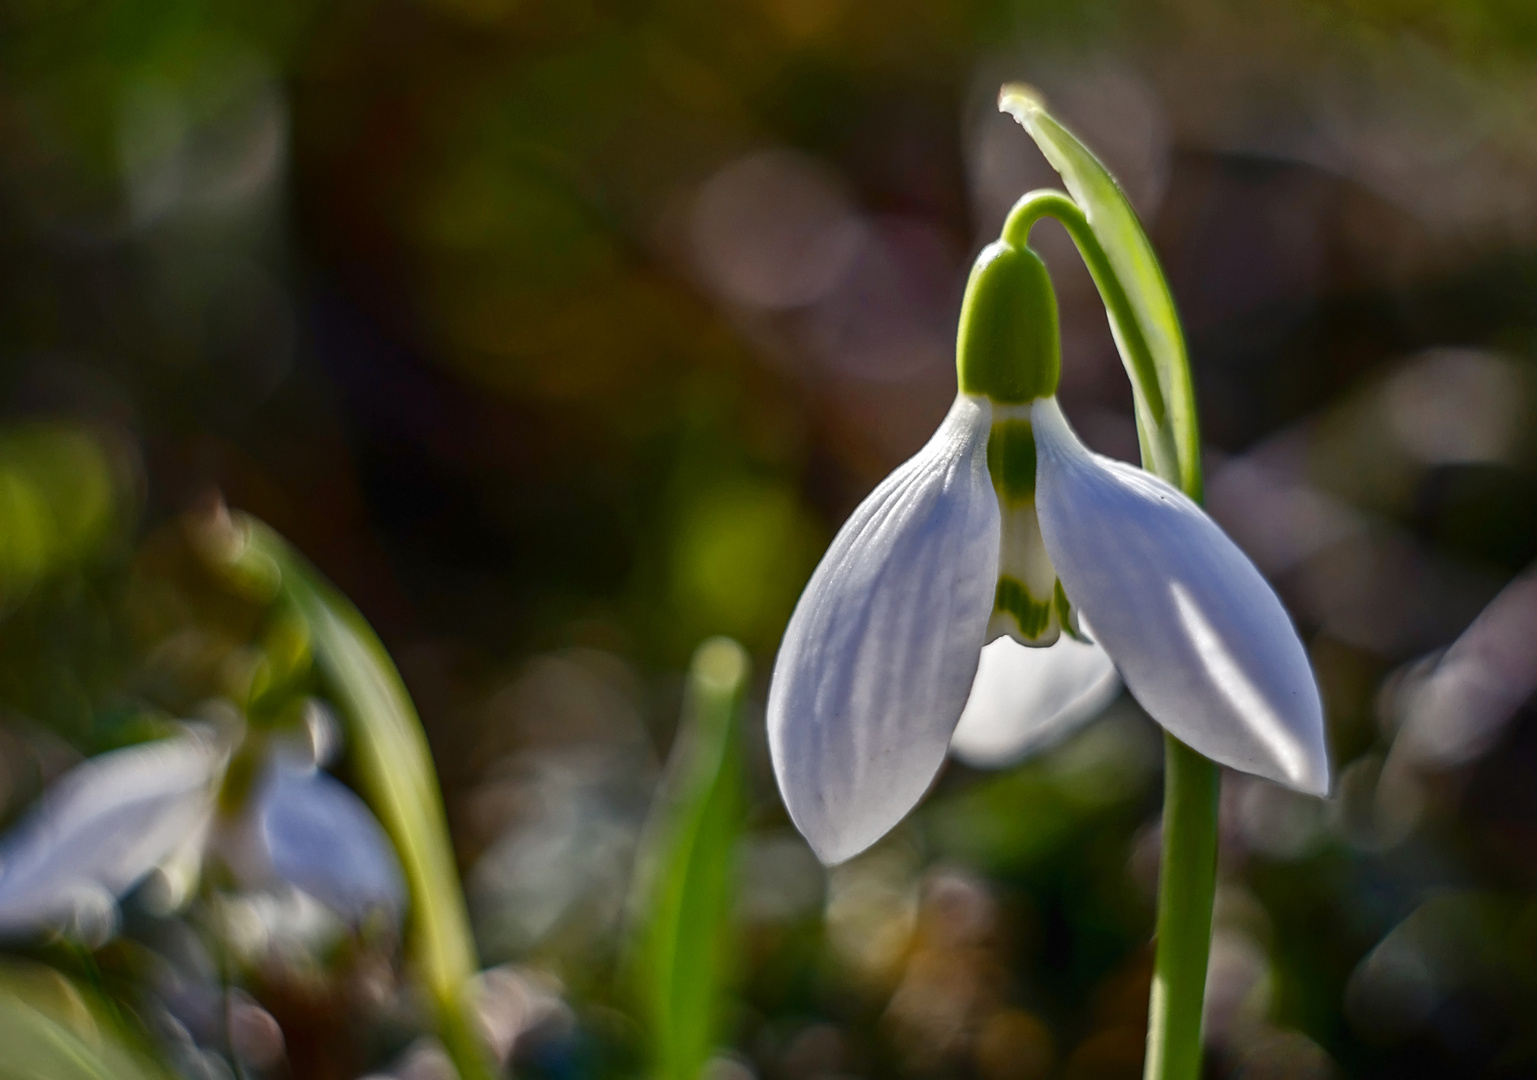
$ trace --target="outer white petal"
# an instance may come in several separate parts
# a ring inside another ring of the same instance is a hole
[[[1142,470],[1090,453],[1074,436],[1054,399],[1041,399],[1032,407],[1038,450],[1037,497],[1043,536],[1069,598],[1085,613],[1130,690],[1152,717],[1178,738],[1214,761],[1315,794],[1328,793],[1328,765],[1319,692],[1302,645],[1276,594],[1245,555],[1195,503],[1163,481]]]
[[[272,872],[355,923],[377,909],[397,918],[405,905],[405,887],[397,855],[386,833],[362,799],[343,784],[308,763],[298,763],[279,756],[271,763],[256,805],[257,834]]]
[[[204,826],[212,807],[211,784],[222,765],[222,750],[210,741],[188,735],[106,753],[77,766],[54,783],[27,817],[0,843],[0,932],[26,931],[70,924],[86,913],[95,921],[98,909],[120,897]]]
[[[1099,713],[1114,699],[1122,684],[1109,657],[1097,643],[1081,642],[1065,635],[1052,646],[1044,648],[1022,646],[1005,636],[984,647],[974,684],[951,741],[951,754],[963,763],[980,768],[997,768],[1013,764],[1060,741]]]
[[[776,663],[768,701],[768,730],[776,777],[792,819],[825,864],[841,862],[877,841],[916,804],[943,763],[950,737],[972,685],[994,597],[999,553],[999,511],[985,462],[992,410],[986,401],[961,395],[930,443],[877,487],[840,530],[804,592],[790,620]]]

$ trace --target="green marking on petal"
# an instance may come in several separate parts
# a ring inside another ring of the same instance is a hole
[[[1064,626],[1073,634],[1077,629],[1068,620],[1072,617],[1041,534],[1035,503],[1036,449],[1032,424],[1004,407],[994,409],[996,418],[990,432],[988,448],[989,470],[999,505],[1000,517],[999,567],[993,611],[988,622],[988,641],[1006,635],[1025,646],[1044,647],[1056,643]]]
[[[992,424],[988,445],[988,468],[995,489],[1002,503],[1022,504],[1033,501],[1035,492],[1036,468],[1036,447],[1031,422],[1024,419],[1007,419]]]
[[[1052,623],[1053,603],[1034,599],[1027,585],[1016,578],[1005,575],[999,578],[995,595],[995,611],[1012,616],[1018,626],[1021,636],[1029,642],[1042,638]]]

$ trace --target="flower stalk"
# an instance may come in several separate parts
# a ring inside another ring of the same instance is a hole
[[[1165,732],[1165,783],[1153,977],[1150,993],[1144,1080],[1196,1080],[1201,1072],[1204,992],[1209,960],[1215,888],[1221,774],[1218,765]],[[1183,408],[1170,408],[1159,379],[1160,372],[1128,292],[1083,208],[1063,191],[1043,190],[1022,196],[1007,218],[1002,233],[1003,241],[1023,248],[1034,225],[1047,216],[1059,222],[1072,238],[1099,291],[1134,389],[1143,466],[1199,502],[1203,489],[1192,379],[1182,340],[1166,359],[1164,381]],[[1110,178],[1091,174],[1099,163],[1080,146],[1085,159],[1074,162],[1087,176],[1067,176],[1082,191]],[[1110,180],[1107,210],[1112,216],[1126,210],[1124,197]],[[1057,140],[1072,138],[1046,116]],[[1044,110],[1029,109],[1030,118],[1040,124]]]
[[[1200,1073],[1202,1055],[1201,1022],[1210,946],[1216,870],[1219,801],[1221,778],[1217,765],[1165,733],[1165,785],[1154,970],[1150,999],[1144,1080],[1194,1080]]]

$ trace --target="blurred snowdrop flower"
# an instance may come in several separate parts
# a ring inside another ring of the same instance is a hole
[[[1537,567],[1529,567],[1494,598],[1442,656],[1420,661],[1402,686],[1402,726],[1394,741],[1391,757],[1422,768],[1452,768],[1473,761],[1491,748],[1509,721],[1537,688]]]
[[[404,911],[406,894],[401,866],[387,833],[360,797],[307,759],[281,748],[269,761],[250,811],[242,860],[243,875],[261,881],[281,881],[296,888],[329,907],[349,923],[357,924],[380,912],[396,923]]]
[[[115,927],[117,901],[143,879],[204,832],[212,812],[214,784],[224,768],[225,750],[214,739],[192,733],[110,752],[84,762],[56,781],[24,820],[0,844],[0,933],[20,934],[59,929],[93,943],[104,941]]]
[[[874,843],[918,802],[938,771],[969,698],[976,715],[998,714],[997,699],[1019,693],[1006,683],[1027,677],[991,656],[977,677],[984,646],[1006,636],[1024,646],[1047,646],[1053,688],[1011,736],[1024,749],[1066,734],[1066,711],[1107,678],[1102,661],[1067,646],[1087,641],[1077,613],[1092,621],[1093,637],[1146,711],[1176,737],[1211,760],[1313,793],[1327,792],[1328,772],[1320,697],[1302,645],[1277,596],[1246,556],[1192,500],[1148,472],[1091,453],[1071,430],[1054,396],[1060,370],[1055,298],[1044,266],[1031,250],[999,242],[982,251],[967,287],[958,346],[960,394],[930,443],[877,487],[838,533],[791,616],[774,669],[768,706],[770,744],[777,778],[791,817],[824,863],[840,863]]]

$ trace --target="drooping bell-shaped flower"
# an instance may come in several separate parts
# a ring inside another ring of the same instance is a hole
[[[1054,396],[1060,368],[1055,301],[1045,267],[1029,249],[999,242],[982,251],[968,285],[958,346],[959,396],[934,438],[869,496],[839,532],[795,608],[777,659],[768,704],[770,745],[778,781],[792,818],[824,863],[841,862],[876,841],[914,806],[939,770],[963,710],[998,712],[991,700],[1008,692],[1009,672],[993,663],[977,678],[982,647],[1004,636],[1034,648],[1087,641],[1077,612],[1147,712],[1188,745],[1218,762],[1315,793],[1328,788],[1320,699],[1301,644],[1279,600],[1247,558],[1193,502],[1153,475],[1090,453],[1069,429]],[[1022,722],[1014,736],[1026,749],[1058,737],[1087,711],[1067,709],[1107,678],[1101,663],[1061,667],[1071,649],[1054,648],[1057,704]]]

